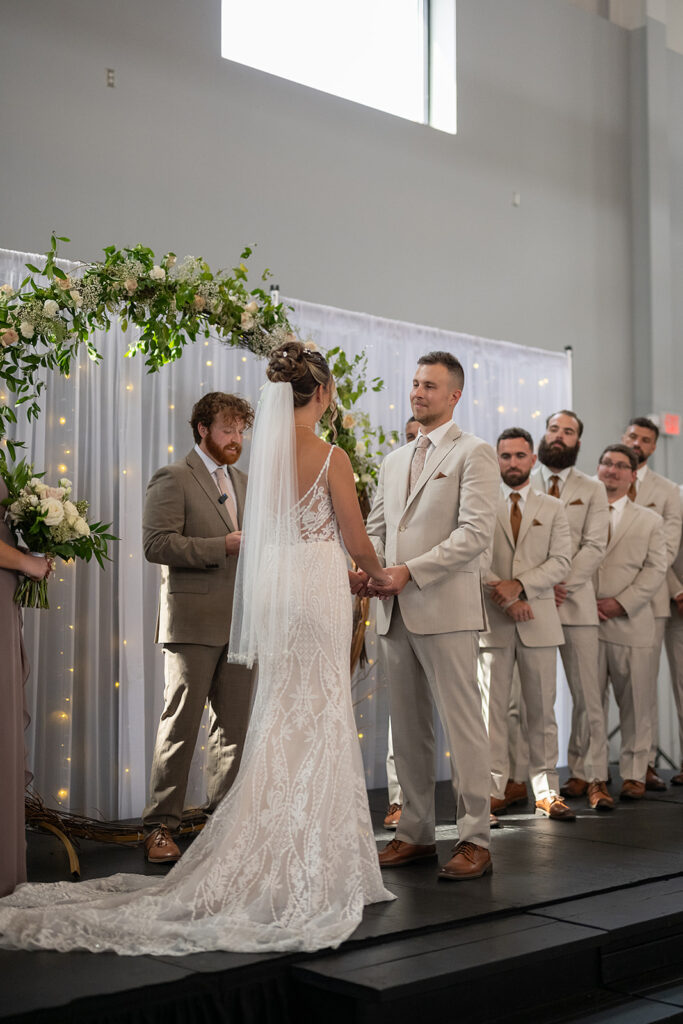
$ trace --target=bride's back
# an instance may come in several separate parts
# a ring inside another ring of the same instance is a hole
[[[304,498],[319,479],[329,455],[331,446],[317,437],[309,426],[296,425],[295,429],[296,439],[296,461],[298,496],[300,500]],[[329,488],[325,480],[325,491],[329,493]]]

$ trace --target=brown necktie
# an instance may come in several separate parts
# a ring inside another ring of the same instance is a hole
[[[239,529],[236,506],[231,494],[230,488],[228,483],[227,476],[223,467],[218,467],[215,471],[215,476],[221,495],[226,495],[225,506],[229,516],[235,527],[235,529]]]
[[[420,435],[417,440],[411,463],[409,489],[409,495],[413,490],[421,474],[425,464],[427,452],[431,443],[430,438],[424,435]]]
[[[550,496],[560,499],[560,494],[559,485],[560,477],[556,474],[550,475],[550,486],[547,492]]]
[[[636,499],[637,493],[636,484],[634,480],[631,484],[628,491],[628,496],[633,503]]]
[[[613,511],[613,505],[609,503],[608,508],[610,514],[608,518],[608,529],[607,542],[609,546],[612,536],[612,531],[611,514]]]
[[[519,508],[520,494],[514,491],[510,493],[511,508],[510,513],[510,523],[513,536],[516,546],[522,519],[522,514],[520,508]]]

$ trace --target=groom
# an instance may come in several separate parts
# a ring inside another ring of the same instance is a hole
[[[143,542],[146,559],[162,565],[156,641],[163,645],[165,685],[163,710],[157,734],[150,781],[150,801],[143,814],[146,856],[151,863],[172,863],[181,856],[172,835],[180,826],[191,761],[206,701],[210,704],[207,774],[208,810],[212,810],[229,789],[237,773],[248,722],[252,689],[252,671],[227,662],[235,575],[239,551],[247,475],[233,468],[241,454],[243,433],[253,422],[253,409],[243,398],[220,392],[206,393],[194,406],[190,421],[196,444],[186,457],[157,471],[148,485],[143,516]]]
[[[451,419],[465,383],[462,364],[448,352],[432,352],[419,359],[410,395],[412,412],[420,427],[416,441],[390,453],[382,465],[376,497],[366,530],[394,580],[377,609],[377,633],[382,669],[388,683],[396,769],[405,801],[395,837],[379,855],[382,867],[400,866],[419,860],[435,858],[434,759],[433,704],[438,709],[450,749],[459,838],[450,861],[439,871],[442,879],[457,880],[479,877],[492,869],[489,848],[489,745],[477,680],[478,631],[486,626],[479,567],[493,537],[499,486],[498,465],[492,448],[479,438],[463,432]]]

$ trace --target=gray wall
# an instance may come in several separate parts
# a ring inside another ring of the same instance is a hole
[[[601,443],[616,438],[632,406],[631,115],[629,103],[630,33],[561,0],[458,0],[459,134],[453,137],[228,63],[220,57],[220,1],[211,0],[3,0],[0,45],[0,124],[2,184],[0,246],[25,250],[44,250],[52,227],[72,237],[64,256],[95,258],[103,244],[144,242],[159,252],[202,255],[215,267],[232,263],[244,243],[259,242],[254,266],[271,266],[284,292],[304,299],[551,349],[575,346],[575,406],[587,419],[583,466],[592,470]],[[679,65],[669,73],[671,90],[681,97],[683,78]],[[117,88],[105,88],[105,67],[116,68]],[[680,204],[675,241],[680,264]],[[514,190],[522,195],[518,209],[511,202]]]

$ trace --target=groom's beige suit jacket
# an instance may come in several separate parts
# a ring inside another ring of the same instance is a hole
[[[376,497],[367,524],[367,531],[381,561],[387,566],[405,564],[413,577],[396,598],[377,602],[377,633],[383,635],[389,630],[394,600],[398,601],[405,627],[410,632],[420,635],[484,629],[486,621],[480,575],[483,556],[492,540],[498,494],[499,472],[495,454],[488,444],[453,423],[429,457],[412,493],[408,495],[410,469],[415,443],[408,444],[390,453],[382,464]]]
[[[237,557],[225,555],[225,535],[238,529],[240,524],[232,522],[224,504],[219,502],[218,487],[194,448],[185,458],[159,469],[148,484],[143,517],[143,543],[146,559],[162,566],[157,624],[155,640],[159,643],[184,643],[217,646],[226,644],[229,640]],[[236,493],[238,518],[241,523],[246,491],[247,475],[229,466],[229,473]]]

